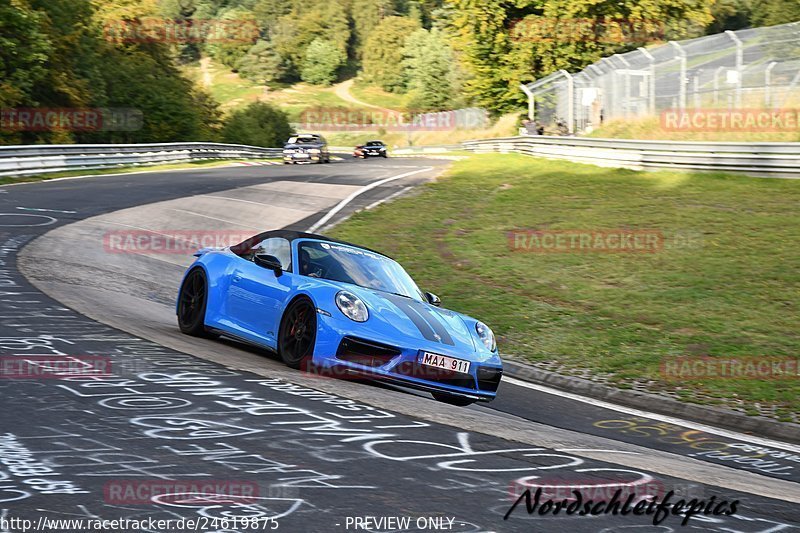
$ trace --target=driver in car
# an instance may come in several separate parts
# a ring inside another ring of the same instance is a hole
[[[307,250],[301,249],[299,254],[300,266],[300,271],[301,275],[318,278],[322,278],[322,268],[312,262],[310,255]]]

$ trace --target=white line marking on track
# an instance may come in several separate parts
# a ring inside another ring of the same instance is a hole
[[[367,185],[356,191],[343,200],[332,209],[321,219],[309,228],[308,232],[313,233],[328,222],[334,216],[356,198],[362,194],[382,185],[419,173],[433,170],[433,167],[423,167],[423,168],[387,178]]]
[[[564,452],[593,452],[612,453],[625,454],[640,455],[639,452],[626,451],[618,450],[602,449],[584,448],[559,448],[555,451]]]
[[[252,226],[238,222],[206,215],[203,214],[181,209],[170,208],[169,210],[185,213],[195,216],[200,217],[206,218],[222,222],[233,224],[237,226],[246,227],[251,229],[255,229],[261,232],[262,228]]]
[[[48,221],[40,223],[32,224],[4,224],[0,223],[0,227],[34,227],[47,226],[56,223],[58,219],[47,215],[30,214],[16,213],[0,213],[0,217],[4,216],[23,217],[31,217],[48,219]]]
[[[800,446],[773,440],[735,432],[722,429],[673,417],[621,406],[600,400],[589,398],[539,385],[504,376],[502,380],[511,384],[570,399],[584,403],[630,415],[643,417],[704,432],[748,443],[800,453]]]
[[[402,189],[383,199],[377,201],[371,204],[364,209],[366,210],[370,210],[384,203],[388,202],[397,197],[403,194],[407,191],[414,188],[410,186]]]
[[[76,211],[66,210],[59,210],[49,209],[37,208],[19,207],[19,206],[15,209],[21,210],[41,212],[53,212],[58,213],[73,214],[77,213]]]
[[[247,200],[216,195],[198,195],[204,197],[211,198],[227,200],[256,205],[264,207],[271,206],[268,204]]]

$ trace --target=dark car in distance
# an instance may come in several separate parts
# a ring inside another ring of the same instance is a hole
[[[284,164],[307,163],[330,163],[330,154],[327,142],[323,136],[318,134],[299,134],[291,136],[284,147],[283,154]]]
[[[388,148],[384,142],[379,140],[372,141],[369,141],[364,145],[355,146],[353,157],[365,159],[369,157],[389,157],[387,152]]]

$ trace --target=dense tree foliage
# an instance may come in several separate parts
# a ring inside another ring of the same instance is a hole
[[[301,78],[308,83],[322,85],[329,85],[335,80],[337,69],[346,61],[346,55],[334,42],[319,38],[313,41],[306,50],[306,56],[301,69]]]
[[[479,104],[497,111],[508,111],[519,107],[524,98],[518,89],[520,82],[540,77],[559,69],[575,71],[605,56],[629,50],[657,41],[699,36],[712,21],[709,3],[703,0],[674,0],[668,3],[658,0],[519,0],[512,2],[505,0],[447,0],[452,7],[450,23],[456,48],[463,53],[464,62],[472,77],[465,86],[465,92]]]
[[[254,146],[273,147],[282,146],[289,137],[292,132],[286,113],[268,104],[261,102],[254,102],[246,107],[232,113],[226,122],[222,134],[224,142],[245,144]]]
[[[364,77],[370,82],[375,84],[388,91],[401,92],[405,86],[405,78],[403,70],[399,68],[403,58],[403,51],[407,37],[420,28],[419,23],[411,18],[392,16],[384,19],[375,29],[367,40],[363,54],[363,63]]]
[[[560,69],[575,71],[605,56],[657,42],[760,25],[772,25],[800,20],[800,0],[427,0],[136,0],[0,0],[0,108],[74,109],[89,108],[131,109],[142,116],[140,127],[84,131],[53,128],[28,131],[0,127],[0,143],[90,142],[128,142],[226,139],[245,143],[242,133],[264,145],[265,137],[252,137],[258,128],[237,113],[224,125],[215,101],[180,74],[180,64],[209,57],[255,83],[296,82],[327,85],[355,74],[388,91],[407,94],[409,108],[435,110],[475,104],[499,113],[518,109],[525,103],[517,85]],[[274,109],[253,108],[263,123],[280,122]],[[189,32],[189,38],[180,38],[167,32],[179,29]],[[288,133],[281,128],[279,142]]]
[[[430,30],[420,29],[408,36],[403,52],[404,59],[402,63],[406,76],[406,85],[411,95],[410,104],[411,109],[423,111],[447,109],[456,99],[454,92],[455,82],[455,66],[453,52],[440,30],[436,29]]]
[[[109,9],[99,12],[87,0],[9,0],[0,9],[0,105],[6,109],[64,110],[125,109],[144,119],[137,124],[123,126],[112,124],[109,112],[104,112],[105,120],[93,128],[75,128],[62,122],[54,128],[7,126],[0,131],[0,143],[97,142],[148,142],[209,139],[214,136],[219,116],[214,103],[179,74],[168,47],[154,42],[116,42],[113,35],[104,35],[102,24],[103,17],[138,15],[134,2],[119,2],[116,13]]]
[[[285,78],[289,70],[285,60],[275,49],[273,44],[267,40],[261,40],[256,43],[238,63],[238,69],[241,76],[254,82],[263,84],[277,81]]]

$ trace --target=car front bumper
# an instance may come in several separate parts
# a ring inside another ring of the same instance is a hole
[[[384,381],[429,392],[439,392],[486,402],[494,400],[502,375],[502,363],[498,354],[459,353],[446,345],[423,346],[397,340],[373,331],[365,331],[355,335],[351,324],[318,313],[318,327],[314,361],[315,365],[333,377],[348,379],[364,379]],[[469,373],[447,371],[421,364],[420,360],[423,352],[434,353],[471,362]]]
[[[322,156],[321,154],[313,154],[305,153],[301,154],[295,153],[293,154],[284,154],[282,159],[286,162],[316,162],[320,160]]]

